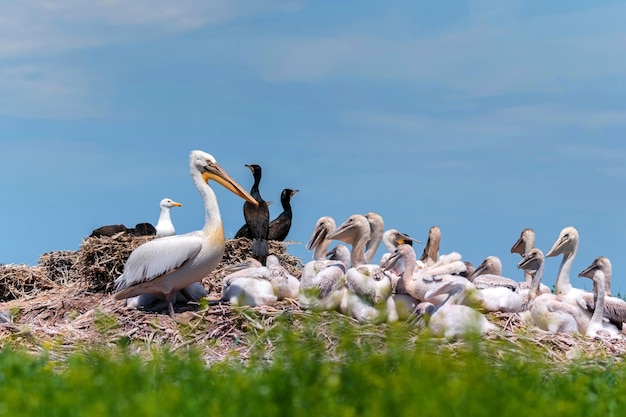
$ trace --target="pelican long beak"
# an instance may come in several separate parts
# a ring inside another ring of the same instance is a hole
[[[557,240],[552,247],[545,256],[546,257],[551,257],[560,255],[563,253],[563,249],[565,244],[568,240],[568,238],[564,236]]]
[[[326,227],[325,226],[321,226],[316,228],[312,234],[307,242],[306,246],[308,250],[310,250],[316,247],[327,237],[328,231]]]
[[[407,244],[412,246],[412,242],[417,242],[415,243],[423,244],[423,242],[414,238],[411,237],[399,231],[396,239],[396,243],[399,244]]]
[[[202,176],[205,181],[213,180],[220,184],[227,189],[245,200],[257,206],[260,204],[220,166],[216,163],[211,163],[206,166],[206,171],[202,173]]]
[[[529,257],[525,257],[517,264],[517,268],[519,269],[528,270],[526,269],[530,270],[532,269],[528,268],[530,263],[536,260],[537,259],[533,256],[527,256]],[[538,268],[533,266],[532,270],[536,270]]]
[[[590,265],[578,274],[578,277],[582,277],[593,278],[593,276],[598,267],[597,262],[594,260]]]
[[[347,243],[351,242],[352,231],[351,226],[344,223],[340,226],[334,231],[327,236],[328,239],[337,240],[343,241],[343,242]]]
[[[474,278],[480,275],[486,268],[486,263],[484,260],[479,266],[475,268],[473,272],[469,275],[468,279]]]
[[[382,270],[387,270],[391,269],[395,265],[398,260],[400,256],[398,251],[396,249],[389,257],[381,266]]]
[[[520,237],[511,248],[510,253],[517,253],[523,256],[524,255],[523,250],[524,252],[524,242],[522,238],[523,237]]]

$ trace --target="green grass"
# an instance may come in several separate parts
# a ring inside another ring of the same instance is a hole
[[[133,343],[75,353],[61,363],[54,362],[45,354],[34,356],[8,349],[0,351],[0,416],[238,416],[344,416],[563,416],[621,416],[626,408],[626,366],[610,359],[557,364],[546,362],[543,353],[532,345],[501,340],[473,340],[452,344],[435,342],[401,325],[385,327],[347,326],[345,321],[326,322],[315,317],[297,323],[287,318],[253,340],[248,360],[243,360],[235,355],[228,360],[207,366],[204,359],[194,350],[172,353],[165,350],[152,350],[150,357],[132,354]]]

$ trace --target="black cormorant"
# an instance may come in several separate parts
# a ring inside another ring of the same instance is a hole
[[[281,193],[281,203],[283,208],[283,212],[269,223],[269,232],[268,239],[271,240],[284,241],[290,231],[292,219],[292,211],[290,202],[291,198],[300,190],[294,190],[286,188]]]
[[[244,218],[249,229],[252,240],[252,256],[260,261],[264,264],[269,251],[267,242],[269,230],[269,211],[268,204],[261,196],[259,190],[259,185],[262,174],[262,170],[260,166],[255,164],[245,164],[251,171],[254,178],[254,183],[251,189],[250,193],[254,199],[258,202],[258,207],[246,201],[243,206]]]

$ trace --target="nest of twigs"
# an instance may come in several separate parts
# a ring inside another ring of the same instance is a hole
[[[202,300],[199,304],[177,305],[175,321],[161,311],[147,311],[128,308],[123,301],[115,301],[111,296],[113,282],[122,272],[127,258],[136,247],[155,237],[136,237],[121,235],[114,237],[90,237],[85,240],[77,252],[60,251],[43,254],[34,268],[24,265],[0,265],[0,347],[9,344],[37,352],[50,346],[56,346],[53,354],[62,356],[73,351],[78,347],[108,344],[120,344],[123,340],[145,342],[132,344],[138,349],[162,346],[172,350],[177,350],[192,346],[202,349],[207,362],[214,362],[234,353],[245,359],[254,343],[247,343],[250,335],[263,334],[275,324],[277,318],[286,315],[294,319],[310,317],[311,313],[301,310],[296,300],[284,300],[272,306],[249,308],[232,308],[227,305],[208,306]],[[626,352],[626,342],[619,340],[590,339],[580,335],[548,334],[529,327],[514,313],[491,313],[487,317],[501,329],[487,338],[509,341],[510,350],[521,349],[529,344],[537,346],[548,360],[565,363],[578,358],[615,358],[619,361]],[[210,299],[218,299],[221,294],[222,279],[227,273],[223,268],[246,261],[252,252],[250,239],[227,239],[224,257],[216,270],[202,280]],[[278,257],[282,265],[293,275],[299,278],[303,267],[302,260],[289,254],[287,248],[292,242],[278,242],[270,241],[270,252]],[[364,325],[337,313],[325,313],[321,317],[329,322],[342,320],[343,325],[363,330],[364,334],[380,333],[382,337],[386,325]],[[407,331],[417,334],[419,328],[406,322]],[[322,337],[326,329],[323,323],[318,327]],[[453,349],[462,341],[444,345]]]
[[[11,265],[0,265],[0,301],[7,301],[31,296],[45,290],[53,288],[56,284],[53,280],[49,278],[44,268],[40,267],[31,267],[27,265]]]

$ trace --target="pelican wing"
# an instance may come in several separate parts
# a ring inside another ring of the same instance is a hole
[[[185,262],[194,257],[199,253],[202,247],[202,238],[192,235],[181,235],[161,238],[150,241],[140,246],[131,253],[125,265],[123,274],[115,280],[115,291],[118,292],[131,286],[150,281],[163,275],[173,272],[182,266]]]
[[[251,267],[237,271],[228,275],[224,277],[223,282],[225,286],[231,285],[233,280],[240,278],[259,279],[270,280],[270,272],[268,268],[264,266],[259,267]]]
[[[320,272],[316,278],[317,281],[318,279],[319,297],[323,298],[345,286],[345,274],[342,268],[338,266],[331,266],[325,270]]]
[[[513,291],[518,290],[518,283],[510,278],[504,277],[498,275],[490,274],[483,274],[475,277],[472,282],[476,287],[477,289],[481,289],[499,287],[505,287]]]
[[[603,316],[613,322],[618,322],[618,323],[626,321],[626,301],[616,297],[607,297],[605,299],[605,303],[603,311]],[[595,303],[593,294],[589,293],[580,297],[579,304],[585,309],[593,313],[595,309]]]

